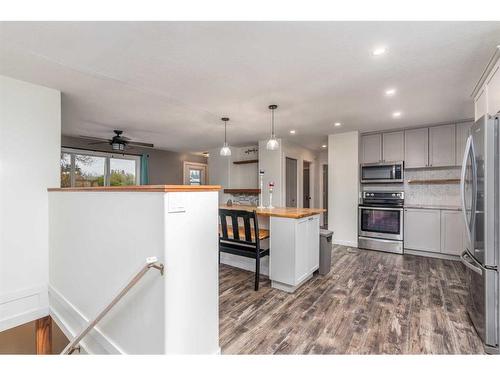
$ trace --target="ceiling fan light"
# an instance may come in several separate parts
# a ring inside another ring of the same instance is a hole
[[[266,145],[266,149],[270,151],[274,151],[278,150],[279,146],[279,142],[278,141],[275,137],[271,137],[268,141]]]
[[[125,144],[116,142],[112,143],[112,149],[116,151],[124,151],[125,147]]]
[[[220,150],[220,155],[223,156],[231,156],[231,150],[227,142],[224,142],[224,144],[222,148]]]

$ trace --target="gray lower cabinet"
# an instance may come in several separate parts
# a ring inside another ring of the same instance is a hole
[[[468,122],[464,123],[460,123],[456,124],[456,147],[455,166],[461,166],[463,159],[465,151],[466,141],[470,133],[471,125],[472,127],[472,122]]]
[[[464,239],[465,227],[462,211],[453,211],[441,210],[441,252],[445,254],[454,255],[461,255],[465,247]]]
[[[429,166],[433,167],[452,166],[456,165],[455,138],[455,124],[439,126],[429,128]]]
[[[404,247],[405,249],[439,253],[448,255],[459,256],[465,248],[465,226],[461,211],[455,210],[451,210],[408,208],[404,210]]]
[[[383,161],[388,162],[400,161],[404,160],[404,131],[398,131],[396,132],[390,132],[382,134],[382,157]]]
[[[440,252],[441,243],[440,224],[440,211],[432,209],[411,209],[409,208],[404,210],[404,246],[406,249],[436,252]]]
[[[414,129],[406,130],[404,132],[405,143],[404,141],[404,151],[405,157],[404,159],[406,168],[418,168],[427,167],[429,163],[428,154],[429,154],[428,150],[429,142],[428,134],[429,130],[428,128],[422,128],[418,129]]]
[[[382,134],[378,133],[377,134],[361,135],[361,163],[377,163],[382,161]]]

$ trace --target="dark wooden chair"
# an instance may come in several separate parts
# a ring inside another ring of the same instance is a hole
[[[219,209],[220,224],[219,235],[219,261],[220,259],[220,253],[223,252],[255,259],[256,263],[255,282],[255,291],[259,290],[260,262],[262,257],[269,255],[269,249],[261,249],[261,240],[269,238],[269,230],[259,230],[258,219],[255,211]]]

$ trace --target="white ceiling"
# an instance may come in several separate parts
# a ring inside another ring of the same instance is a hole
[[[0,22],[0,74],[62,90],[63,134],[108,137],[115,128],[123,129],[134,140],[153,143],[158,147],[173,150],[200,151],[221,145],[224,129],[219,117],[226,115],[231,118],[228,128],[228,141],[234,145],[246,145],[268,136],[270,116],[267,106],[273,102],[279,105],[276,115],[277,134],[312,149],[319,149],[327,134],[352,130],[368,131],[442,122],[473,117],[473,107],[470,94],[500,39],[500,22],[28,22]],[[371,55],[373,47],[387,46],[387,53],[377,57]],[[398,92],[394,98],[386,98],[383,91],[394,86]],[[397,109],[403,112],[401,119],[393,119],[391,113]],[[342,122],[343,126],[334,129],[333,124],[336,120]],[[289,129],[296,129],[296,136],[290,136]]]

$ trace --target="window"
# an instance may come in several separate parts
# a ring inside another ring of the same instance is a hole
[[[110,164],[110,186],[115,186],[136,185],[136,160],[127,159],[119,158],[112,158],[109,160]]]
[[[81,154],[74,154],[74,187],[91,187],[104,186],[105,182],[105,158]]]
[[[185,185],[203,185],[207,184],[207,175],[208,177],[207,169],[207,164],[199,163],[184,161],[183,166],[183,179]]]
[[[190,169],[190,185],[201,185],[201,170]]]
[[[61,187],[86,187],[109,186],[118,186],[135,185],[139,184],[140,156],[127,155],[81,150],[63,148],[61,155]]]

